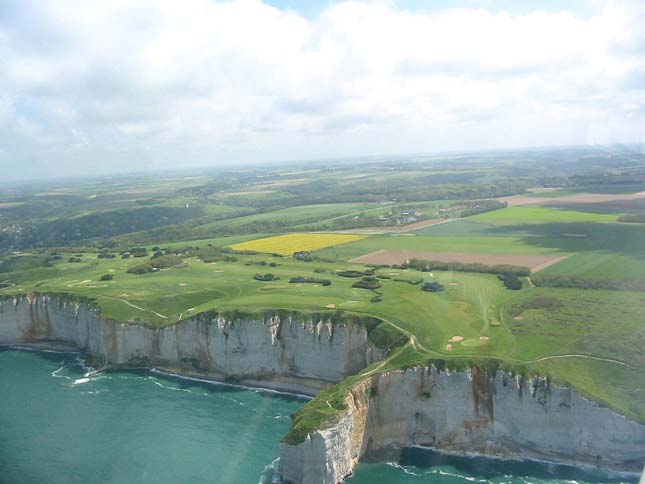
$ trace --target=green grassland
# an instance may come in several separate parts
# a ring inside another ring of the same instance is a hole
[[[351,287],[357,279],[339,276],[336,271],[351,268],[364,271],[364,266],[342,262],[304,262],[292,258],[237,254],[237,261],[205,262],[193,256],[184,258],[186,265],[144,274],[127,274],[128,268],[145,262],[148,258],[98,259],[96,253],[84,253],[80,263],[67,262],[69,253],[51,267],[27,263],[32,256],[26,255],[18,271],[0,273],[0,282],[8,281],[13,284],[0,292],[6,295],[36,292],[64,293],[94,299],[105,317],[155,326],[164,326],[206,311],[259,311],[273,309],[286,309],[310,312],[336,311],[379,318],[391,326],[393,332],[414,337],[415,344],[393,352],[390,367],[404,366],[436,358],[448,360],[498,359],[513,367],[547,372],[555,379],[575,385],[587,394],[634,418],[645,419],[645,406],[626,385],[628,381],[643,387],[643,372],[635,372],[633,364],[644,360],[645,335],[643,331],[645,297],[644,293],[524,287],[521,291],[507,291],[495,275],[439,271],[431,273],[383,268],[377,270],[381,283],[382,302],[371,302],[377,292]],[[295,276],[331,279],[331,286],[288,283]],[[421,281],[437,281],[444,285],[445,290],[436,294],[420,291]],[[279,280],[258,282],[253,276],[272,272]],[[543,306],[533,303],[543,297],[557,298],[560,303]],[[612,367],[596,373],[588,371],[587,360],[594,366]],[[113,274],[113,281],[99,281],[103,274]],[[447,346],[455,335],[463,340]],[[612,375],[613,381],[601,382],[606,375]]]
[[[502,209],[475,215],[469,219],[479,221],[483,221],[496,224],[532,223],[557,222],[615,222],[617,217],[610,214],[602,214],[546,207],[531,207],[522,206],[518,207],[509,207]]]

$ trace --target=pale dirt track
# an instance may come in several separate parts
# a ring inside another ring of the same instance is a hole
[[[454,221],[460,219],[431,219],[406,225],[398,226],[383,226],[367,227],[337,231],[340,233],[366,233],[370,232],[385,233],[403,233],[424,228],[431,226]]]
[[[380,250],[349,260],[353,263],[374,264],[386,264],[384,265],[402,264],[411,259],[431,260],[445,262],[477,263],[489,265],[505,264],[519,266],[525,266],[530,268],[532,272],[536,272],[552,265],[565,259],[567,256],[535,255],[515,255],[493,254],[482,254],[447,252],[419,252],[404,250]]]

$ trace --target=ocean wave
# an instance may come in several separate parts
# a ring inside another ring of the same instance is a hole
[[[281,481],[279,474],[279,465],[280,459],[276,457],[271,463],[266,465],[260,477],[258,484],[279,484]]]
[[[160,374],[168,377],[204,383],[217,386],[221,386],[242,389],[258,393],[266,393],[284,395],[300,398],[306,400],[312,400],[312,397],[307,395],[291,392],[244,385],[199,378],[165,371],[153,368],[149,372]]]

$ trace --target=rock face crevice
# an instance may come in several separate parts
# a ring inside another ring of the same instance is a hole
[[[571,389],[553,385],[543,378],[524,379],[499,370],[495,375],[475,367],[467,372],[445,372],[432,367],[390,372],[372,376],[356,386],[346,400],[347,409],[330,428],[314,432],[298,445],[281,444],[280,472],[285,482],[296,484],[337,484],[350,474],[359,459],[386,454],[395,459],[397,452],[406,447],[418,446],[451,453],[473,453],[486,456],[506,458],[532,458],[639,473],[645,461],[645,427],[583,397]]]
[[[0,300],[0,344],[19,344],[43,342],[57,342],[71,345],[112,365],[148,367],[156,366],[186,372],[196,372],[206,374],[218,379],[239,381],[313,394],[318,390],[358,372],[373,362],[383,358],[383,352],[369,345],[367,330],[359,325],[301,319],[273,317],[266,320],[246,319],[231,321],[221,317],[208,318],[198,316],[164,328],[151,328],[104,319],[93,309],[84,304],[61,301],[52,296],[40,295]]]

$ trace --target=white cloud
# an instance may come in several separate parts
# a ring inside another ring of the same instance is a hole
[[[7,0],[0,7],[0,121],[5,127],[0,134],[0,148],[22,166],[42,170],[55,165],[61,171],[110,165],[114,170],[136,166],[173,166],[367,154],[569,143],[642,141],[645,112],[645,9],[636,1],[596,1],[596,14],[584,20],[566,12],[536,12],[521,16],[464,8],[424,14],[402,10],[393,2],[340,2],[329,7],[313,20],[271,7],[258,0],[112,1],[107,2]]]

